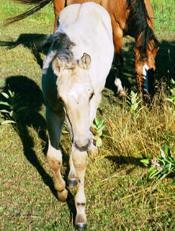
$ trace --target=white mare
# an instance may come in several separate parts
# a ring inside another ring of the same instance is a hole
[[[48,37],[48,42],[51,43],[50,49],[46,57],[43,67],[42,88],[46,106],[46,118],[48,126],[49,136],[49,145],[47,153],[48,162],[53,172],[55,187],[58,193],[58,198],[64,202],[67,197],[66,185],[61,175],[62,158],[62,154],[59,148],[59,140],[64,120],[66,119],[72,138],[72,148],[69,162],[70,166],[70,170],[68,178],[71,184],[78,183],[78,189],[75,197],[76,215],[75,224],[80,229],[84,228],[87,222],[85,209],[86,199],[84,191],[84,179],[87,162],[87,151],[94,148],[90,127],[96,115],[96,111],[101,99],[101,93],[103,89],[112,64],[114,52],[112,32],[111,21],[110,17],[106,10],[98,4],[90,2],[81,4],[73,4],[63,9],[59,18],[59,26],[56,33]]]

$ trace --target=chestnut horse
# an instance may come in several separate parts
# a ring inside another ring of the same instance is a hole
[[[123,37],[129,35],[135,38],[135,46],[134,50],[135,58],[135,67],[136,79],[138,91],[147,96],[151,96],[154,94],[155,66],[155,59],[158,49],[158,41],[154,35],[153,24],[153,10],[151,5],[150,0],[94,0],[91,2],[96,2],[106,8],[109,13],[111,17],[113,30],[113,38],[115,49],[116,57],[115,59],[117,66],[121,66],[122,62],[121,53]],[[67,5],[77,3],[81,3],[88,2],[88,0],[15,0],[22,3],[31,4],[35,4],[37,5],[22,14],[8,19],[7,24],[20,20],[30,15],[39,10],[49,3],[53,1],[55,17],[54,30],[57,26],[57,18],[61,10]],[[120,87],[119,94],[123,94],[124,92],[122,87],[119,82]],[[115,83],[118,84],[118,79],[116,79]]]

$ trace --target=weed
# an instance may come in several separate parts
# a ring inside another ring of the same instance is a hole
[[[144,159],[140,161],[147,167],[149,167],[148,172],[148,179],[154,179],[152,178],[162,179],[171,174],[175,174],[175,160],[170,149],[167,145],[163,145],[160,151],[160,153],[158,157],[154,157],[153,159]]]
[[[0,102],[0,109],[1,117],[5,118],[3,119],[5,120],[1,123],[4,124],[11,123],[15,123],[17,119],[19,114],[27,109],[27,107],[23,105],[23,101],[22,97],[18,94],[15,94],[13,91],[9,90],[6,92],[1,92],[1,96],[2,100]]]
[[[0,119],[0,124],[8,124],[15,123],[14,105],[14,99],[15,93],[10,90],[9,89],[7,93],[5,92],[1,92],[1,96],[5,99],[1,101],[0,102],[0,115],[1,121]],[[3,116],[4,115],[6,116]]]
[[[170,102],[174,107],[175,105],[175,80],[173,79],[171,79],[170,84],[171,88],[170,89],[170,95],[167,97],[167,101]]]
[[[96,144],[97,148],[98,147],[102,146],[102,139],[101,139],[103,135],[103,131],[105,127],[104,122],[104,120],[95,118],[94,122],[91,129],[94,136],[93,139],[95,140]]]
[[[128,106],[129,104],[131,114],[135,115],[136,117],[138,116],[141,109],[141,106],[140,108],[142,100],[141,99],[138,95],[138,94],[133,91],[131,91],[130,96],[127,102],[128,102]]]

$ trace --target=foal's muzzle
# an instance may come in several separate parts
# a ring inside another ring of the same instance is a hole
[[[91,142],[90,139],[85,139],[83,140],[76,140],[75,143],[75,147],[81,151],[87,151],[89,147]]]

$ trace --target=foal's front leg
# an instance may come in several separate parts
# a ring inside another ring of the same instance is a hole
[[[76,210],[77,214],[76,215],[75,224],[78,229],[82,229],[85,228],[87,222],[85,208],[86,203],[86,199],[84,189],[84,180],[87,163],[87,152],[85,151],[80,151],[74,147],[72,147],[72,151],[71,155],[73,167],[75,168],[76,175],[78,183],[78,188],[77,193],[75,197],[75,202]]]
[[[49,145],[47,153],[47,157],[49,165],[53,172],[55,189],[57,190],[58,199],[61,201],[65,201],[67,199],[67,195],[68,193],[65,187],[66,187],[65,181],[63,179],[61,175],[62,159],[62,154],[60,150],[58,150],[59,141],[63,124],[65,115],[63,109],[58,110],[60,111],[55,112],[53,111],[49,108],[47,108],[46,111],[46,118],[48,127],[49,137]]]

